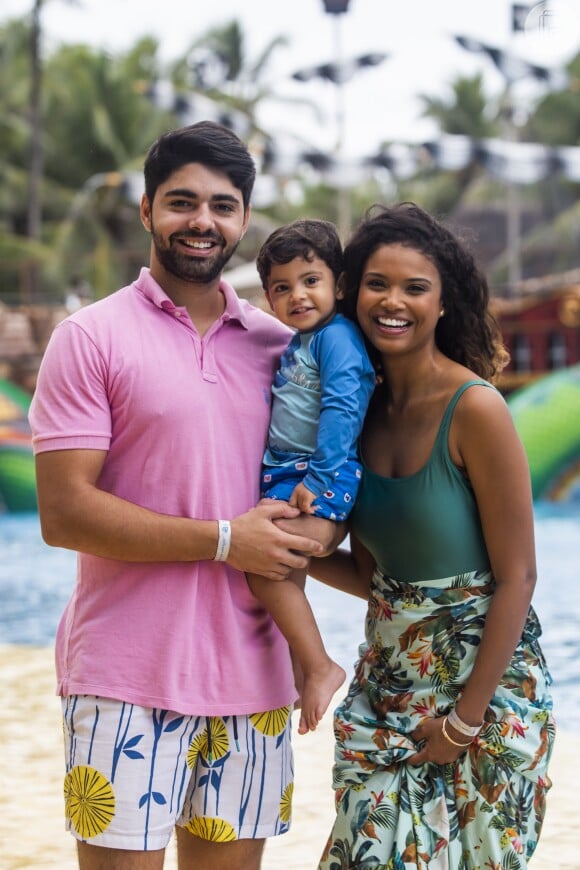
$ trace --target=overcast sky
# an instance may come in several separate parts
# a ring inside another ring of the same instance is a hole
[[[278,49],[270,81],[279,93],[315,101],[323,112],[322,122],[315,122],[309,111],[268,107],[270,127],[298,136],[323,149],[333,147],[337,136],[337,87],[319,80],[300,84],[290,79],[292,72],[341,57],[348,59],[372,52],[385,52],[389,57],[378,66],[357,72],[341,89],[344,102],[344,154],[355,156],[370,155],[382,140],[421,141],[431,138],[435,128],[421,117],[420,93],[445,97],[454,78],[482,71],[490,94],[498,95],[504,80],[486,55],[463,50],[454,40],[453,35],[467,35],[545,66],[558,66],[580,49],[580,0],[552,0],[550,24],[541,34],[537,14],[528,19],[528,31],[514,35],[511,31],[511,0],[350,0],[348,12],[338,17],[325,13],[322,0],[132,0],[46,0],[42,18],[46,45],[49,49],[61,42],[86,42],[113,52],[129,47],[140,36],[153,33],[159,40],[163,59],[176,58],[207,29],[238,18],[246,35],[248,56],[256,58],[271,38],[283,34],[288,38],[288,48]],[[0,21],[30,13],[33,0],[1,0]],[[537,97],[538,88],[520,87],[522,103]]]

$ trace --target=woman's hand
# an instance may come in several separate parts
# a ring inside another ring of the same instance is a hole
[[[449,738],[446,738],[443,732],[443,726],[451,739],[460,743],[466,743],[466,738],[458,733],[450,726],[445,717],[425,719],[411,734],[414,740],[423,742],[422,748],[407,760],[411,765],[415,766],[429,762],[440,764],[453,763],[464,753],[468,750],[471,743],[462,747],[454,745]]]

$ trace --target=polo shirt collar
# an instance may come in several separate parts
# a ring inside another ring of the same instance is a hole
[[[133,285],[141,294],[155,305],[164,310],[172,310],[177,307],[157,282],[152,276],[148,267],[142,267],[139,276]],[[221,320],[237,320],[244,328],[248,328],[247,314],[241,304],[240,300],[232,286],[222,278],[219,288],[225,298],[226,304]]]

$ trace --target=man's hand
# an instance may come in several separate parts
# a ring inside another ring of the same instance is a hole
[[[293,507],[299,508],[302,513],[309,514],[315,514],[315,507],[313,507],[313,503],[317,496],[308,489],[303,483],[299,483],[293,491],[289,501],[289,504]]]
[[[263,503],[232,520],[231,524],[232,536],[227,563],[244,572],[258,574],[273,580],[285,580],[292,569],[307,569],[310,555],[322,555],[322,545],[313,539],[289,533],[278,527],[273,521],[280,518],[291,519],[299,516],[299,510],[283,501],[272,501]]]

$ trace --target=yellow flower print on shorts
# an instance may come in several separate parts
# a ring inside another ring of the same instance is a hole
[[[277,709],[260,713],[256,713],[249,716],[250,721],[256,730],[265,735],[272,737],[281,734],[284,730],[288,722],[291,708],[288,705]]]
[[[290,782],[286,787],[282,795],[280,803],[280,821],[286,824],[290,822],[292,813],[292,800],[294,787],[294,783]]]
[[[87,766],[76,766],[65,776],[64,785],[65,807],[65,815],[71,822],[76,832],[84,839],[89,839],[103,833],[109,825],[115,813],[115,797],[113,787],[106,777],[94,768]]]
[[[219,818],[202,817],[196,816],[189,821],[185,827],[189,832],[203,840],[215,842],[231,842],[237,839],[235,831],[231,824],[224,820]]]
[[[187,764],[192,770],[195,766],[198,753],[210,764],[223,757],[229,752],[229,740],[226,727],[224,721],[219,717],[208,717],[207,726],[204,730],[193,739],[190,745],[187,757]]]

